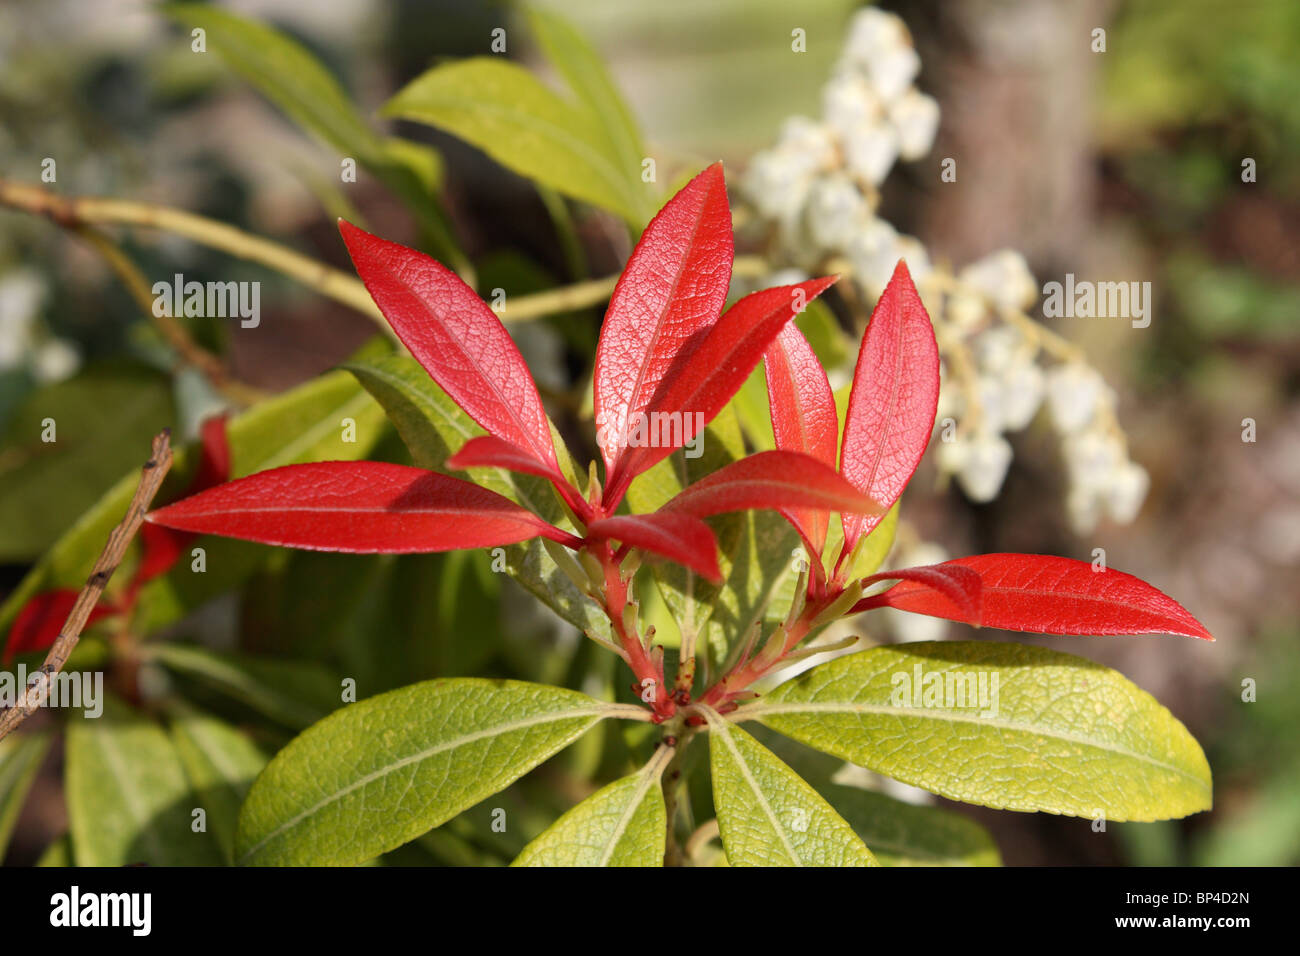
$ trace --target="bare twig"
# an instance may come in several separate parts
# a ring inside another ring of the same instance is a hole
[[[33,679],[27,686],[21,700],[13,707],[0,714],[0,739],[4,738],[45,702],[54,676],[66,663],[79,640],[82,631],[113,573],[121,562],[127,548],[137,533],[152,502],[172,463],[169,431],[165,430],[153,438],[150,458],[143,467],[140,480],[122,521],[114,528],[85,585],[79,594],[59,635]]]
[[[167,312],[160,313],[155,309],[149,284],[132,259],[111,239],[100,230],[86,225],[76,225],[73,230],[97,250],[117,275],[130,294],[182,361],[198,370],[210,382],[214,389],[241,406],[248,406],[268,397],[268,393],[235,379],[225,364],[218,356],[208,351],[195,342],[183,325]]]
[[[268,267],[372,318],[387,335],[392,333],[361,280],[277,243],[211,219],[168,206],[102,197],[62,197],[36,185],[17,183],[0,178],[0,206],[44,216],[63,227],[121,225],[158,229],[181,236],[236,257]],[[618,277],[609,276],[530,295],[512,297],[501,316],[505,322],[529,320],[599,304],[609,298]]]

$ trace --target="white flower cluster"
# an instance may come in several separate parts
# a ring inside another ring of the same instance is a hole
[[[866,297],[877,298],[900,258],[904,259],[935,324],[943,359],[936,459],[942,473],[953,476],[969,499],[985,503],[999,495],[1014,453],[1005,435],[1027,428],[1045,403],[1061,440],[1070,483],[1066,508],[1076,532],[1087,533],[1105,515],[1122,524],[1134,519],[1150,484],[1146,471],[1128,459],[1123,436],[1115,420],[1115,395],[1098,374],[1066,348],[1049,355],[1024,312],[1036,303],[1040,289],[1023,256],[1012,250],[998,251],[964,267],[956,276],[932,266],[924,245],[877,216],[879,186],[897,160],[918,160],[931,149],[939,121],[938,103],[912,86],[921,64],[904,23],[894,15],[867,7],[853,17],[844,51],[824,89],[821,121],[796,116],[786,121],[776,145],[754,156],[741,188],[759,218],[774,227],[774,246],[768,254],[776,266],[810,271],[841,259]]]
[[[26,368],[38,383],[50,383],[60,381],[73,375],[80,366],[80,355],[75,346],[66,340],[38,334],[37,319],[46,290],[39,277],[27,270],[14,270],[0,278],[0,372]]]
[[[1066,505],[1071,522],[1077,532],[1088,533],[1104,515],[1121,524],[1134,520],[1150,483],[1145,469],[1128,459],[1124,439],[1115,421],[1116,395],[1099,374],[1079,359],[1060,361],[1045,370],[1041,346],[1017,326],[998,319],[1033,306],[1039,289],[1022,255],[1014,251],[1002,250],[965,267],[934,312],[935,321],[946,326],[950,352],[960,347],[969,358],[969,381],[954,382],[946,361],[942,368],[945,387],[941,389],[937,459],[941,471],[955,476],[966,495],[976,502],[991,501],[999,493],[1013,454],[1005,435],[1028,427],[1045,402],[1060,439],[1070,484]]]
[[[896,16],[868,7],[853,17],[845,49],[824,91],[822,118],[792,117],[783,125],[777,145],[754,156],[741,188],[761,217],[776,222],[782,254],[794,265],[809,266],[830,256],[845,256],[851,263],[854,277],[868,293],[879,294],[899,258],[905,258],[915,279],[930,271],[929,258],[922,244],[913,237],[899,235],[892,225],[876,216],[878,187],[898,160],[916,160],[930,151],[939,121],[938,103],[912,86],[921,64],[904,23]]]

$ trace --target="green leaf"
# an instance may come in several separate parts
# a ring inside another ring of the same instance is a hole
[[[40,868],[61,868],[74,866],[71,841],[69,834],[63,834],[48,845],[34,865]]]
[[[525,848],[512,866],[661,866],[664,858],[667,830],[666,810],[660,783],[661,774],[673,751],[662,747],[640,772],[611,783],[567,812]]]
[[[227,429],[235,478],[288,463],[316,460],[353,460],[365,457],[386,429],[383,411],[348,373],[332,372],[259,404],[232,419]],[[56,587],[81,587],[114,526],[122,519],[139,479],[139,467],[148,448],[147,436],[130,448],[130,470],[77,519],[76,523],[47,551],[0,607],[0,636],[6,635],[15,615],[34,594]],[[175,620],[186,610],[245,579],[254,567],[274,551],[262,546],[209,538],[202,545],[210,551],[205,574],[192,573],[189,561],[181,561],[171,573],[150,583],[142,592],[135,627],[144,634]],[[171,500],[183,493],[197,458],[189,448],[178,450],[175,465],[157,501]],[[344,442],[342,423],[346,417],[356,422],[356,442]],[[109,587],[123,585],[123,580],[115,579]]]
[[[640,225],[644,203],[639,182],[640,165],[626,170],[611,152],[606,136],[590,110],[561,99],[524,68],[497,58],[477,57],[434,67],[403,88],[384,106],[383,114],[426,123],[448,131],[480,149],[502,165],[527,178],[534,179],[566,195],[614,211],[632,223]]]
[[[171,736],[187,776],[198,797],[198,805],[205,810],[207,827],[216,841],[227,864],[233,863],[236,825],[240,806],[252,782],[265,766],[268,758],[244,733],[223,721],[177,702],[172,705]]]
[[[577,692],[514,681],[451,678],[416,684],[348,706],[307,730],[283,749],[255,782],[241,811],[237,844],[240,863],[263,865],[357,864],[403,844],[503,788],[564,747],[616,709]]]
[[[419,466],[466,478],[501,494],[560,527],[573,529],[549,481],[533,476],[517,474],[499,468],[479,468],[452,472],[444,468],[446,459],[471,438],[485,433],[426,373],[412,357],[394,355],[345,366],[384,408]],[[512,577],[560,616],[583,631],[610,639],[609,622],[590,599],[581,593],[554,562],[539,539],[505,548],[507,568]],[[564,444],[551,425],[562,472],[573,481],[573,466]]]
[[[753,737],[711,711],[705,711],[709,725],[711,769],[715,809],[728,862],[733,866],[878,866],[871,852],[849,825],[812,787]]]
[[[819,750],[955,800],[1004,809],[1047,812],[1088,817],[1103,813],[1111,821],[1169,819],[1208,809],[1212,801],[1210,770],[1199,745],[1166,708],[1118,673],[1077,657],[1037,647],[1001,643],[941,642],[882,647],[843,657],[809,670],[735,713],[738,719],[757,718],[770,727]]]
[[[441,159],[429,147],[379,135],[360,116],[340,83],[306,47],[280,30],[209,4],[166,4],[162,11],[183,26],[204,28],[209,47],[294,121],[344,157],[353,158],[407,202],[434,239],[440,255],[461,271],[465,263],[451,236],[448,220],[436,197],[441,178]]]
[[[956,812],[933,806],[911,804],[860,786],[833,782],[837,772],[846,765],[841,761],[804,746],[763,727],[756,727],[755,736],[823,796],[854,829],[883,866],[1000,866],[1000,856],[992,837],[982,826]]]
[[[142,462],[154,434],[175,422],[169,378],[143,366],[91,367],[72,379],[34,390],[20,403],[0,442],[0,562],[21,563],[41,553],[125,470]],[[54,441],[46,441],[49,426],[53,428]]]
[[[528,13],[531,28],[547,57],[563,76],[571,90],[591,109],[604,134],[611,154],[621,170],[639,170],[646,155],[635,119],[598,54],[570,22],[551,11],[535,6],[529,6]],[[654,210],[643,210],[643,215],[647,220]]]
[[[43,733],[29,734],[16,734],[0,740],[0,860],[3,858],[26,797],[40,767],[50,743],[50,735]]]
[[[196,679],[206,686],[242,703],[261,714],[288,727],[298,729],[308,727],[342,704],[341,683],[320,665],[309,661],[270,659],[226,652],[219,652],[197,646],[167,643],[148,644],[142,650],[147,657],[160,663],[172,671]]]
[[[80,712],[69,723],[65,753],[65,792],[75,859],[80,866],[120,866],[132,863],[155,865],[215,865],[221,863],[216,843],[205,833],[191,830],[191,810],[199,805],[184,773],[179,756],[165,731],[151,720],[135,712],[115,698],[105,695],[103,714],[95,719]]]

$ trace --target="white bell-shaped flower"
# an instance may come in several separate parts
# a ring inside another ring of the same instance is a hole
[[[965,462],[957,476],[960,486],[971,500],[981,503],[993,500],[999,492],[1008,471],[1013,454],[1010,444],[999,434],[982,431],[970,440]]]
[[[889,117],[898,132],[900,158],[906,161],[918,160],[930,152],[937,132],[940,115],[939,105],[935,99],[912,88],[908,90],[889,106]]]

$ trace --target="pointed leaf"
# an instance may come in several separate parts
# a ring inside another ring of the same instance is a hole
[[[639,167],[622,169],[591,110],[562,99],[524,68],[495,56],[471,58],[436,66],[406,85],[384,107],[382,113],[439,127],[481,149],[500,164],[529,179],[533,179],[564,194],[613,211],[630,222],[642,222],[641,209],[644,204]]]
[[[794,324],[784,327],[765,353],[764,360],[771,421],[776,448],[805,453],[834,468],[839,428],[834,398],[826,373],[809,343]],[[821,555],[825,544],[830,512],[807,509],[785,509],[782,513],[788,518],[808,544],[813,557]]]
[[[939,568],[964,568],[978,573],[981,583],[982,607],[978,623],[984,626],[1037,633],[1073,635],[1127,635],[1163,633],[1214,640],[1208,631],[1179,603],[1137,577],[1112,569],[1097,569],[1090,563],[1055,556],[1006,553],[961,557],[934,567]],[[908,580],[869,600],[873,606],[886,606],[957,621],[968,620],[950,597],[921,580]]]
[[[616,286],[602,328],[595,361],[594,384],[594,411],[606,473],[607,492],[627,483],[619,471],[630,434],[667,377],[679,373],[721,314],[730,282],[733,248],[731,220],[721,164],[714,164],[698,175],[660,210],[644,231]]]
[[[873,312],[861,346],[845,421],[840,471],[854,485],[887,508],[897,500],[917,467],[931,436],[939,392],[939,358],[932,323],[916,291],[905,264],[900,260]],[[869,515],[845,520],[846,549],[851,550],[859,537],[879,524],[880,516]]]
[[[447,470],[464,470],[483,467],[502,468],[512,471],[536,475],[553,481],[562,493],[567,493],[566,498],[576,504],[582,500],[557,473],[557,469],[543,464],[527,450],[493,435],[483,435],[471,439],[444,462]]]
[[[219,848],[208,834],[191,830],[191,810],[200,805],[183,771],[178,753],[162,727],[107,694],[99,718],[80,712],[69,722],[65,758],[65,791],[74,855],[79,866],[113,867],[140,862],[157,866],[220,865]]]
[[[564,814],[556,822],[524,848],[511,866],[662,866],[666,847],[667,821],[660,779],[672,749],[662,748],[641,771],[609,784]]]
[[[563,542],[572,538],[500,495],[460,479],[407,466],[376,462],[321,462],[284,467],[239,479],[150,513],[147,520],[179,529],[305,549],[362,553],[420,553],[510,544],[541,535]]]
[[[10,839],[28,793],[47,752],[51,739],[47,733],[15,734],[0,740],[0,860],[4,857]]]
[[[58,637],[79,595],[79,591],[68,589],[58,589],[37,595],[26,603],[15,619],[8,636],[1,662],[7,665],[18,654],[44,650],[52,646]],[[104,617],[118,612],[117,608],[101,602],[92,609],[87,620],[87,626]]]
[[[706,709],[709,726],[710,758],[715,809],[728,862],[734,866],[878,866],[872,853],[852,829],[811,786],[747,733]]]
[[[347,367],[382,405],[395,424],[418,466],[444,471],[447,458],[483,431],[409,356],[388,356],[371,361],[350,363]],[[576,588],[555,563],[540,540],[507,547],[507,569],[513,578],[561,617],[583,631],[609,637],[609,623],[598,607]],[[472,468],[465,474],[469,479],[504,496],[559,526],[569,525],[550,483],[525,474],[515,474],[496,468]],[[556,440],[562,472],[571,474],[571,465],[562,440]]]
[[[773,729],[817,749],[951,799],[997,808],[1091,817],[1100,812],[1113,821],[1170,819],[1210,808],[1211,774],[1200,746],[1167,709],[1120,674],[1080,658],[1032,646],[978,642],[917,642],[854,653],[813,668],[735,712],[733,719],[757,718]]]
[[[752,509],[781,509],[793,506],[853,513],[875,513],[879,506],[847,482],[830,467],[804,453],[784,451],[767,451],[740,460],[691,485],[665,505],[664,509],[704,517],[725,512]]]
[[[533,379],[520,353],[499,318],[455,273],[419,252],[372,235],[340,219],[340,230],[360,277],[399,338],[435,381],[476,421],[489,432],[532,453],[541,465],[558,472],[548,421]]]
[[[855,784],[835,782],[841,770],[848,767],[843,761],[816,751],[763,727],[750,724],[750,728],[755,737],[815,789],[853,828],[883,866],[946,866],[955,867],[1000,866],[1001,860],[996,844],[986,829],[962,814],[939,807],[906,802]]]
[[[615,84],[599,54],[570,22],[551,11],[529,4],[527,12],[531,29],[549,59],[563,76],[574,93],[582,99],[591,110],[603,131],[610,148],[609,152],[625,175],[634,182],[638,181],[642,163],[646,154],[635,119]]]
[[[689,354],[689,361],[676,367],[666,376],[647,407],[648,433],[657,440],[645,443],[630,443],[620,466],[624,480],[629,480],[689,441],[718,414],[746,380],[777,333],[796,315],[799,308],[834,282],[834,278],[822,278],[790,286],[773,287],[747,296],[728,309]],[[681,422],[681,428],[655,428],[655,422]],[[607,502],[618,501],[622,490],[615,487],[607,497]]]
[[[982,578],[974,569],[951,563],[935,565],[893,570],[874,574],[862,580],[864,586],[886,580],[898,580],[928,588],[949,602],[957,616],[952,618],[978,627],[982,620]],[[850,610],[850,614],[876,607],[889,605],[883,594],[867,596]]]
[[[170,705],[175,716],[170,727],[172,740],[187,776],[198,798],[197,806],[204,808],[208,830],[217,844],[227,865],[233,864],[236,823],[240,806],[251,784],[267,763],[267,758],[246,734],[221,720],[178,703]]]
[[[451,679],[419,683],[353,704],[308,729],[277,755],[253,784],[239,818],[238,853],[240,863],[260,865],[347,865],[360,863],[413,839],[503,788],[573,741],[609,713],[610,706],[573,691],[513,680]]]
[[[684,513],[662,511],[644,515],[619,515],[591,522],[588,526],[588,536],[611,539],[667,557],[684,565],[701,574],[715,584],[722,580],[717,558],[717,542],[710,528],[700,519]]]

